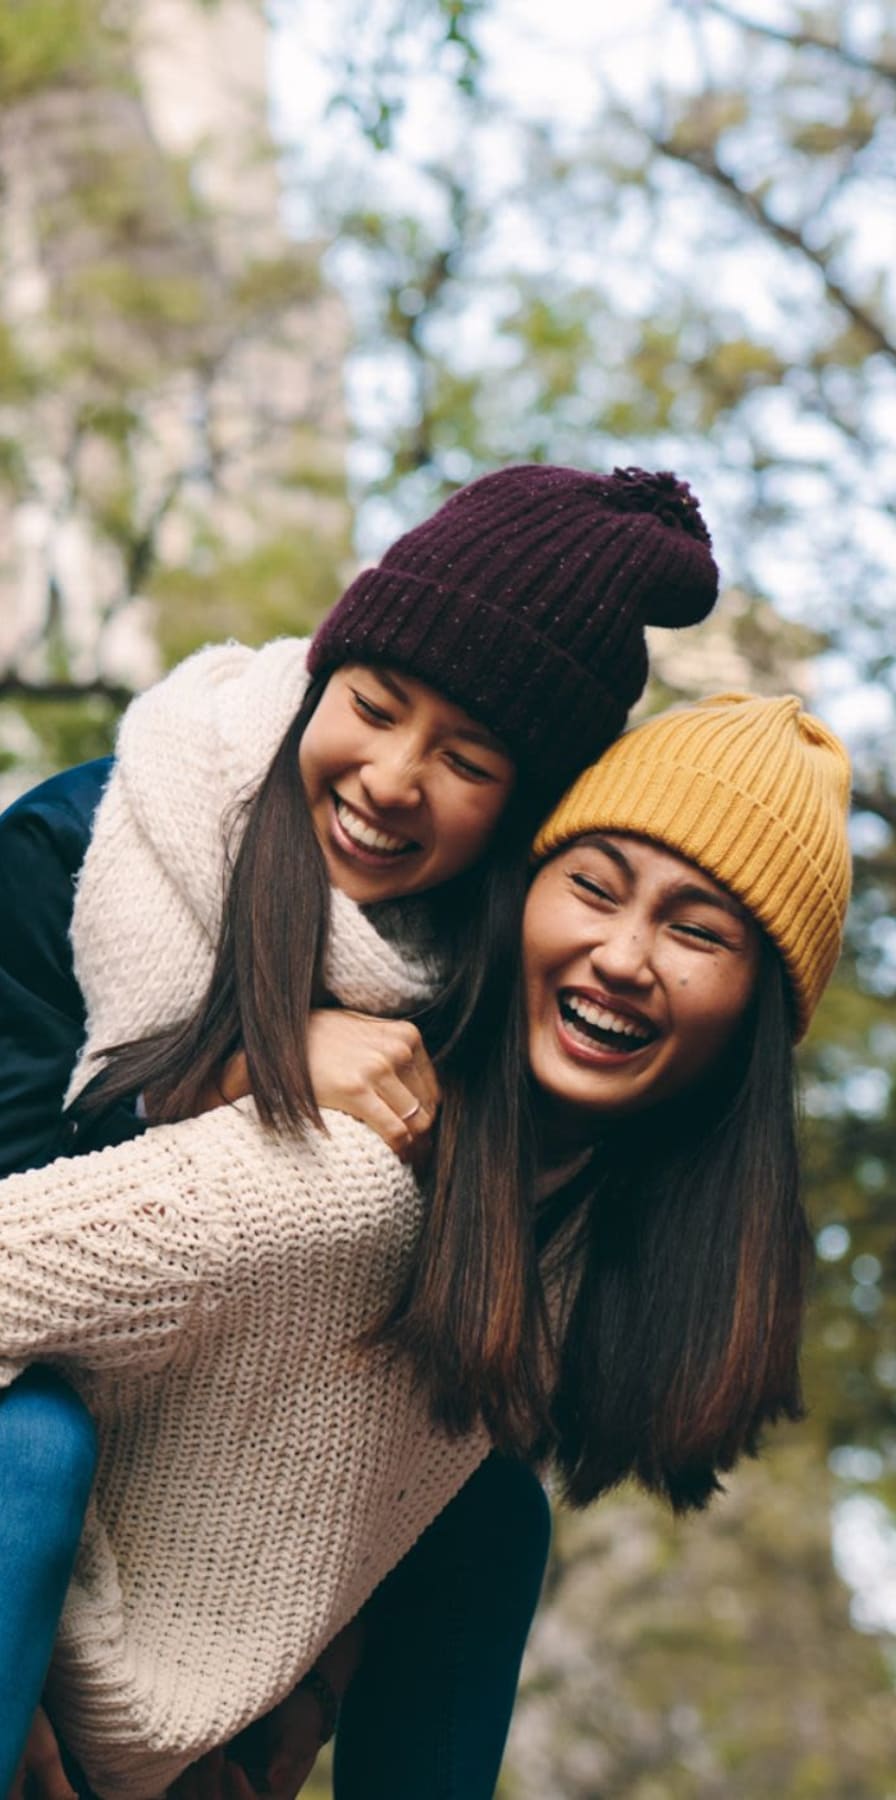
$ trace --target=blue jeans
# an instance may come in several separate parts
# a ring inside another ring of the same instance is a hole
[[[0,1795],[7,1794],[40,1696],[77,1547],[96,1464],[96,1438],[93,1423],[82,1403],[57,1375],[35,1367],[20,1377],[0,1399]]]
[[[364,1655],[342,1707],[334,1754],[334,1800],[492,1800],[514,1704],[521,1659],[539,1595],[550,1542],[550,1511],[542,1486],[527,1468],[493,1453],[381,1586],[368,1608]]]

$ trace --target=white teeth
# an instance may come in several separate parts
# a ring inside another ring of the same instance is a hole
[[[618,1015],[595,1002],[575,994],[566,996],[566,1004],[569,1010],[580,1017],[586,1023],[597,1028],[635,1039],[646,1041],[650,1034],[642,1027],[638,1027],[628,1018]]]
[[[409,847],[409,840],[400,838],[371,826],[365,821],[339,796],[334,796],[334,803],[341,827],[350,840],[360,848],[382,853],[396,853]]]

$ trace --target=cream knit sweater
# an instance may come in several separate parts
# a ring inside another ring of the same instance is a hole
[[[63,1734],[105,1800],[158,1797],[186,1765],[281,1699],[467,1478],[489,1448],[482,1431],[456,1443],[434,1428],[403,1361],[355,1352],[355,1335],[400,1282],[420,1221],[414,1180],[371,1131],[338,1113],[300,1144],[262,1131],[250,1101],[83,1158],[5,1180],[0,1267],[0,1380],[34,1357],[56,1362],[78,1385],[100,1426],[100,1468],[51,1674],[51,1703]],[[285,642],[254,653],[236,647],[202,652],[128,709],[115,774],[102,803],[79,887],[73,929],[76,969],[89,1006],[87,1047],[71,1087],[77,1092],[99,1047],[177,1015],[199,994],[208,973],[225,871],[225,840],[234,803],[262,774],[302,694],[303,646]],[[353,903],[336,894],[328,978],[341,999],[368,1010],[405,1012],[433,977],[383,940]]]

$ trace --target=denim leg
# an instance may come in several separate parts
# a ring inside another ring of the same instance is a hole
[[[363,1658],[342,1707],[334,1755],[335,1800],[492,1800],[512,1713],[523,1650],[539,1596],[550,1540],[550,1514],[546,1495],[533,1472],[493,1452],[382,1585],[370,1606]]]
[[[0,1795],[7,1794],[40,1696],[77,1548],[96,1463],[96,1434],[90,1415],[71,1389],[50,1370],[33,1368],[20,1377],[0,1399]]]

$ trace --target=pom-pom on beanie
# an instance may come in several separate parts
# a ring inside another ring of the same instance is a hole
[[[850,890],[851,868],[847,836],[850,763],[842,742],[794,696],[766,698],[744,694],[723,694],[653,717],[618,740],[595,765],[582,773],[538,832],[532,852],[541,861],[578,836],[598,830],[630,832],[656,840],[697,864],[737,897],[776,945],[786,967],[794,999],[795,1038],[802,1037],[838,958]]]
[[[358,576],[315,633],[309,658],[310,673],[319,675],[347,662],[377,662],[405,671],[444,693],[499,737],[545,802],[621,731],[648,675],[644,625],[684,627],[705,618],[718,596],[718,574],[707,529],[688,486],[671,474],[617,468],[610,477],[552,465],[521,465],[490,473],[455,493],[431,518],[398,539],[377,565]]]

